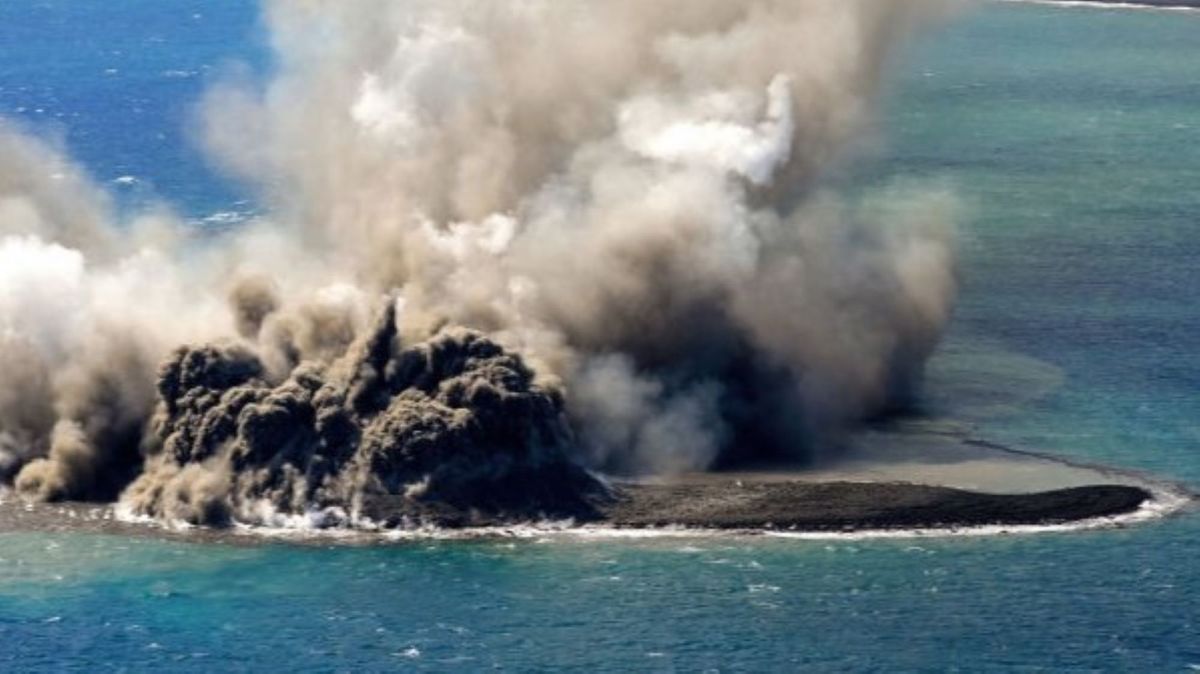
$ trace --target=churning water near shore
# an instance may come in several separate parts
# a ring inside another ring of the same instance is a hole
[[[134,671],[454,669],[568,667],[590,670],[974,670],[1187,671],[1200,665],[1200,521],[1187,513],[1134,526],[1022,536],[799,539],[774,536],[520,536],[463,541],[421,539],[385,546],[198,543],[142,537],[68,533],[0,533],[0,666],[5,671],[75,668]],[[929,414],[969,428],[971,437],[1166,477],[1194,490],[1200,485],[1200,354],[1196,353],[1200,202],[1200,88],[1200,20],[1186,12],[1116,11],[1003,3],[988,6],[921,42],[897,72],[881,123],[886,146],[868,148],[854,178],[867,185],[901,173],[948,182],[971,206],[962,244],[963,297],[951,334],[932,367],[926,394]],[[238,188],[213,175],[182,131],[203,86],[236,59],[266,68],[254,8],[237,3],[134,1],[120,4],[11,2],[0,5],[0,115],[16,117],[63,142],[130,209],[164,196],[197,222],[227,228],[257,209]]]

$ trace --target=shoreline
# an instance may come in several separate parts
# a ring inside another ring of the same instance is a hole
[[[578,510],[547,516],[535,512],[507,510],[476,511],[382,494],[364,498],[352,515],[334,507],[300,514],[277,512],[265,501],[255,508],[255,524],[234,522],[226,528],[207,528],[138,516],[119,504],[29,502],[0,486],[0,532],[86,533],[244,546],[278,543],[305,545],[372,545],[437,540],[541,539],[545,537],[620,538],[770,536],[802,538],[948,536],[1041,533],[1117,528],[1157,520],[1197,509],[1200,497],[1190,486],[1139,471],[1002,445],[975,437],[959,425],[916,421],[905,424],[866,429],[845,446],[838,461],[813,464],[765,463],[724,471],[687,473],[670,477],[627,479],[597,476],[608,491],[589,496]]]
[[[1103,9],[1124,9],[1170,11],[1200,11],[1200,0],[995,0],[993,1],[1015,4],[1028,4],[1052,6]]]
[[[994,494],[935,486],[900,483],[858,483],[752,482],[736,481],[732,483],[669,485],[626,485],[614,504],[605,509],[603,524],[621,528],[681,526],[708,529],[752,529],[809,532],[914,529],[949,529],[984,526],[1021,526],[1058,525],[1099,518],[1112,518],[1133,513],[1155,497],[1149,490],[1129,485],[1097,485],[1023,494]]]
[[[224,529],[172,525],[143,518],[124,518],[115,506],[77,503],[43,504],[25,502],[8,493],[0,495],[0,533],[97,534],[190,543],[253,546],[274,544],[371,546],[423,541],[526,539],[556,536],[586,539],[633,539],[750,536],[806,539],[977,536],[1079,531],[1120,527],[1169,517],[1194,507],[1196,496],[1180,486],[1163,483],[1156,485],[1103,484],[1024,494],[996,494],[909,483],[764,481],[754,482],[732,480],[698,484],[619,484],[615,499],[601,507],[600,516],[589,520],[520,522],[480,519],[454,526],[382,527],[367,520],[348,527],[317,527],[300,515],[280,526],[255,526],[240,524]]]

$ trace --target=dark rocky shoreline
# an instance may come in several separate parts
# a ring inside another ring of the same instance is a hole
[[[852,532],[919,529],[948,530],[982,526],[1055,525],[1130,514],[1154,497],[1145,488],[1123,485],[1097,485],[1026,494],[994,494],[907,483],[885,483],[713,480],[704,482],[668,484],[624,484],[614,487],[612,498],[597,501],[589,512],[578,512],[574,524],[626,529],[673,527],[753,533],[757,531]],[[0,532],[37,531],[60,533],[75,532],[154,537],[201,542],[233,542],[249,545],[268,540],[244,529],[190,528],[182,531],[153,524],[119,521],[110,506],[90,504],[32,504],[10,497],[0,503]],[[411,501],[367,503],[367,517],[393,528],[418,524],[452,533],[467,529],[486,537],[492,528],[497,536],[530,517],[463,512],[441,507],[414,509]],[[327,536],[314,536],[309,540],[327,542]]]
[[[1200,0],[1081,0],[1091,4],[1102,5],[1112,5],[1116,6],[1127,5],[1132,5],[1168,9],[1173,8],[1200,9]]]
[[[619,527],[647,527],[673,525],[714,529],[784,529],[811,532],[865,530],[958,528],[991,525],[1042,525],[1070,523],[1094,518],[1118,516],[1134,512],[1153,497],[1144,488],[1122,485],[1098,485],[1027,494],[989,494],[942,487],[895,483],[736,482],[669,485],[630,485],[623,488],[620,497],[604,509],[605,523]]]
[[[1060,524],[1133,513],[1153,496],[1143,488],[1125,485],[1095,485],[1024,494],[996,494],[909,483],[847,482],[818,483],[795,480],[753,480],[728,478],[672,483],[628,483],[615,486],[611,497],[593,499],[589,506],[570,513],[558,513],[550,519],[573,519],[576,523],[623,528],[683,527],[701,529],[740,530],[784,529],[811,532],[862,530],[962,528],[975,526]],[[417,507],[399,496],[368,499],[364,504],[364,515],[391,528],[414,522],[432,523],[443,528],[503,527],[530,518],[519,513],[464,511],[437,504]]]
[[[1116,4],[1137,5],[1166,8],[1178,7],[1181,8],[1200,8],[1200,1],[1194,0],[1092,0],[1101,4]]]

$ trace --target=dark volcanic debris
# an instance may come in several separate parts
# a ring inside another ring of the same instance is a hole
[[[232,518],[249,521],[322,510],[360,516],[367,514],[394,522],[430,520],[442,524],[485,518],[489,521],[522,520],[543,517],[588,517],[605,488],[567,457],[573,437],[564,415],[561,394],[538,384],[523,360],[480,333],[458,328],[446,329],[421,344],[402,345],[396,330],[394,307],[383,311],[373,330],[342,359],[326,365],[302,364],[281,383],[270,382],[259,356],[243,345],[211,345],[181,349],[160,369],[159,398],[145,470],[126,493],[126,503],[140,514],[201,524],[224,524]]]

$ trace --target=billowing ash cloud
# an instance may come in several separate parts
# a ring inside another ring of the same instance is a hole
[[[0,410],[0,469],[22,492],[44,498],[112,498],[121,493],[134,510],[198,521],[250,518],[256,501],[287,511],[354,504],[370,495],[467,504],[480,498],[477,475],[528,493],[530,501],[489,495],[496,509],[521,503],[548,510],[568,508],[562,494],[533,487],[563,474],[563,456],[608,472],[673,472],[768,456],[809,456],[834,432],[907,396],[947,320],[954,294],[952,198],[937,190],[902,184],[850,200],[837,195],[829,178],[866,124],[886,59],[915,27],[947,10],[937,1],[790,0],[417,0],[401,3],[279,2],[264,7],[278,62],[266,86],[233,81],[210,92],[203,106],[204,133],[219,164],[259,188],[270,215],[215,240],[192,240],[166,211],[115,225],[106,198],[58,153],[0,125]]]

